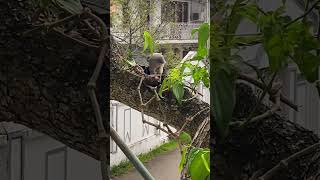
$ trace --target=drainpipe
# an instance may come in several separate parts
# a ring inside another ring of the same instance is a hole
[[[120,148],[122,151],[134,166],[139,172],[142,177],[146,180],[155,180],[155,179],[146,168],[142,163],[137,157],[129,148],[121,139],[120,137],[115,130],[111,127],[110,128],[110,134],[112,138]]]

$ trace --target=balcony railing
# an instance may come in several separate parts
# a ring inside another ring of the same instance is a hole
[[[165,40],[190,40],[197,39],[197,35],[196,33],[193,37],[191,33],[194,28],[198,28],[199,27],[201,23],[170,23],[172,24],[168,24],[163,30],[162,35],[162,39]]]
[[[160,35],[160,40],[197,40],[198,37],[196,32],[193,37],[191,33],[194,28],[197,28],[202,24],[199,22],[196,23],[173,23],[167,24],[162,27],[161,26]],[[121,32],[121,29],[119,28],[112,28],[111,32],[116,38],[118,40],[122,43],[128,43],[129,41],[126,33]],[[138,37],[134,35],[133,36],[134,39]]]

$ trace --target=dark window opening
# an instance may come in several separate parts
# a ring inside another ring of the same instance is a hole
[[[187,55],[189,51],[188,50],[184,50],[183,53],[183,58]]]
[[[172,1],[162,4],[161,11],[161,20],[164,22],[178,22],[176,23],[183,22],[188,22],[189,6],[188,2],[181,2],[175,1]]]

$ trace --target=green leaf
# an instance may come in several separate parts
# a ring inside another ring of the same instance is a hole
[[[80,14],[83,10],[83,6],[81,4],[80,0],[55,0],[57,5],[63,9],[67,11],[72,14]]]
[[[195,33],[199,31],[199,28],[196,28],[192,29],[191,34],[193,38],[195,34]]]
[[[304,22],[298,22],[291,24],[288,28],[288,36],[287,40],[291,45],[291,49],[293,49],[293,58],[294,62],[298,65],[299,69],[302,74],[308,81],[312,83],[318,80],[318,70],[320,63],[320,57],[315,55],[315,53],[320,46],[319,42],[310,32],[310,25]]]
[[[184,95],[184,87],[182,82],[176,82],[172,85],[173,91],[173,93],[176,98],[176,99],[179,105],[180,104],[181,106],[182,102],[182,99]]]
[[[211,107],[213,110],[215,116],[215,120],[217,125],[218,132],[222,138],[226,137],[228,133],[229,123],[231,121],[234,107],[235,105],[235,78],[229,66],[230,65],[222,64],[217,64],[216,62],[216,68],[214,72],[214,76],[211,81],[212,86],[211,93],[212,94],[211,99],[211,103],[212,101]]]
[[[266,52],[268,56],[269,64],[272,71],[275,72],[279,70],[283,65],[287,64],[287,60],[292,51],[292,44],[293,43],[288,40],[288,31],[284,28],[283,27],[287,22],[286,18],[281,16],[282,12],[281,8],[277,9],[279,12],[276,11],[262,18],[261,19],[260,25],[263,33],[263,44]]]
[[[144,44],[143,53],[148,47],[149,49],[151,54],[155,53],[154,52],[154,42],[149,32],[147,31],[145,31],[144,34]]]
[[[195,60],[201,60],[205,58],[208,52],[207,48],[203,47],[199,47],[195,56],[195,57],[192,58]]]
[[[159,96],[162,97],[162,95],[163,91],[167,88],[165,87],[169,87],[169,82],[168,84],[169,79],[167,78],[165,78],[162,83],[159,91]]]
[[[198,67],[194,69],[192,75],[193,81],[194,79],[194,84],[197,85],[199,84],[200,80],[205,81],[203,80],[207,81],[205,80],[209,79],[209,77],[208,70],[204,67]],[[204,83],[207,84],[207,83],[208,82]]]
[[[207,41],[209,37],[209,25],[208,23],[205,23],[201,24],[201,25],[198,30],[198,45],[199,49],[206,48]]]
[[[297,65],[298,65],[299,69],[305,78],[311,83],[316,82],[314,81],[318,80],[318,71],[320,64],[320,57],[318,56],[313,55],[312,53],[308,52],[299,51],[297,50],[294,56],[294,60]]]
[[[232,9],[228,19],[226,33],[229,34],[234,34],[236,31],[243,17],[244,16],[239,15],[238,12],[244,4],[243,3],[244,0],[236,0],[233,6],[232,5]],[[228,35],[228,36],[225,37],[225,42],[228,43],[233,37]]]
[[[260,18],[261,14],[258,8],[257,4],[252,3],[248,3],[250,4],[247,4],[241,7],[239,11],[236,13],[246,18],[255,23],[257,23],[259,20],[259,16]]]
[[[273,72],[274,70],[274,72],[278,70],[287,62],[287,58],[290,53],[290,47],[284,42],[284,38],[282,38],[280,34],[274,34],[273,36],[269,37],[265,36],[265,38],[264,43],[263,43],[268,56],[269,62],[270,67]]]
[[[193,148],[190,152],[189,158],[188,161],[188,167],[190,175],[192,180],[206,180],[210,173],[210,168],[207,167],[209,167],[208,162],[210,162],[209,155],[209,151],[199,148]]]
[[[206,152],[202,154],[201,157],[204,164],[208,172],[210,173],[210,152]]]

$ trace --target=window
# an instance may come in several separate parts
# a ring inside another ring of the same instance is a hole
[[[175,1],[171,1],[163,4],[161,8],[161,21],[166,22],[188,22],[189,6],[188,2],[181,2]]]

